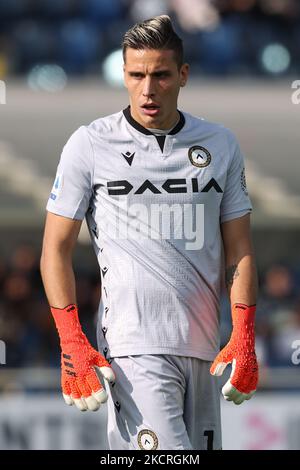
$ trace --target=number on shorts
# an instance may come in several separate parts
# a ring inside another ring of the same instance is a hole
[[[213,450],[213,446],[214,432],[213,430],[207,430],[204,432],[204,436],[207,437],[207,450]]]

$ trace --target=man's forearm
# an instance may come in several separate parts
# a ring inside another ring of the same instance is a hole
[[[49,252],[42,254],[40,267],[41,269],[41,274],[47,298],[50,305],[51,306],[59,308],[63,308],[71,304],[76,304],[76,289],[75,278],[73,269],[71,256],[56,251],[54,252]]]
[[[232,305],[236,303],[243,303],[250,306],[256,304],[257,296],[257,275],[254,257],[253,253],[250,253],[241,257],[236,256],[226,260],[226,269],[225,276],[227,289],[231,304]]]
[[[211,367],[211,374],[220,376],[228,364],[232,363],[232,371],[230,377],[221,390],[226,400],[239,404],[251,398],[257,388],[258,376],[258,366],[255,351],[255,316],[257,292],[257,277],[254,253],[250,235],[249,215],[223,224],[222,228],[226,268],[226,283],[231,304],[232,330],[229,341],[216,357]]]
[[[60,339],[61,351],[61,380],[63,396],[67,405],[74,405],[81,411],[89,410],[94,411],[98,410],[101,404],[107,401],[108,395],[99,378],[99,372],[111,385],[115,380],[115,375],[110,365],[104,357],[92,347],[81,328],[75,296],[75,278],[72,263],[71,256],[62,255],[59,250],[49,250],[41,256],[41,272],[45,290]]]
[[[246,244],[241,243],[243,251],[238,252],[236,244],[227,258],[226,269],[226,281],[231,302],[232,330],[230,338],[227,344],[221,350],[215,359],[210,369],[211,373],[218,376],[222,375],[227,365],[232,363],[232,369],[230,377],[222,388],[222,394],[227,401],[232,401],[238,405],[251,398],[257,389],[258,377],[258,365],[255,350],[255,318],[257,287],[257,279],[254,258],[249,247],[247,248]],[[231,253],[235,250],[235,254]]]

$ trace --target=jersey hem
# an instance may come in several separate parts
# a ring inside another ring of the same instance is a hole
[[[220,350],[212,351],[198,350],[186,348],[177,348],[154,346],[145,347],[145,345],[141,345],[140,347],[135,346],[134,348],[129,346],[119,347],[113,348],[109,348],[109,354],[111,358],[124,356],[145,355],[164,354],[180,356],[193,357],[203,360],[209,361],[213,361]]]

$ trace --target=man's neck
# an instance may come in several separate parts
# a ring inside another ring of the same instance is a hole
[[[171,127],[167,129],[153,128],[148,128],[146,129],[156,135],[165,135],[169,134],[172,130],[178,123],[180,119],[179,115],[178,118],[176,122]]]

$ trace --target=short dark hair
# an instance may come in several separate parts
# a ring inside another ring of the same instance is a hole
[[[173,50],[175,60],[180,68],[183,63],[183,46],[181,38],[176,33],[173,28],[170,17],[166,15],[160,15],[136,24],[125,33],[122,44],[123,56],[124,64],[126,61],[126,52],[127,48],[132,48],[138,50],[142,49]]]

